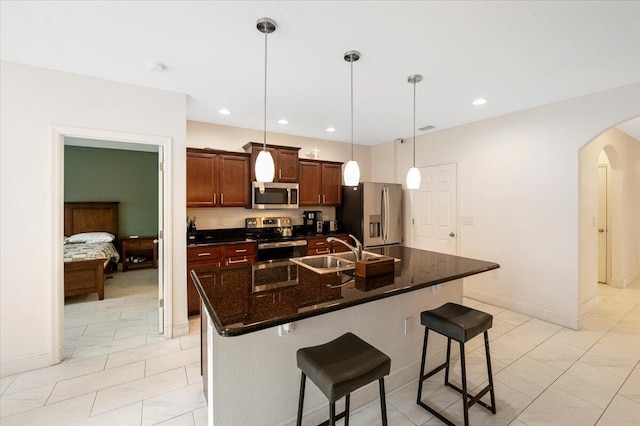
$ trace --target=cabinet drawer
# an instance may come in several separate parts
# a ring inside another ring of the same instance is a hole
[[[329,254],[331,251],[330,247],[328,246],[324,248],[307,249],[307,255],[309,256],[325,254]]]
[[[319,248],[326,248],[330,247],[330,243],[325,240],[327,239],[323,237],[321,238],[308,238],[307,241],[307,247],[308,249]]]
[[[256,254],[256,250],[257,246],[256,243],[247,243],[245,244],[236,244],[225,246],[225,254],[224,256],[228,258],[232,257],[243,256],[253,256]]]
[[[234,257],[229,257],[225,259],[225,265],[227,266],[239,264],[251,264],[255,262],[255,256],[236,256]]]
[[[216,260],[222,257],[222,246],[206,246],[204,247],[200,247],[188,248],[187,253],[187,259],[190,263],[190,261],[195,261]]]
[[[144,239],[146,240],[127,240],[125,244],[126,244],[126,249],[129,250],[151,250],[155,247],[154,246],[153,240],[149,239]]]

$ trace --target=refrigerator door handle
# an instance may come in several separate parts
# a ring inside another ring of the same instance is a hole
[[[386,227],[386,211],[385,192],[385,188],[383,187],[381,191],[381,216],[380,221],[381,231],[380,236],[384,242],[385,237]]]
[[[389,234],[388,236],[390,225],[390,207],[389,188],[385,186],[385,196],[386,204],[385,209],[386,207],[385,218],[386,221],[385,226],[385,242],[387,242],[389,238]]]

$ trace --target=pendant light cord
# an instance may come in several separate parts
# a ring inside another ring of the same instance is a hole
[[[264,76],[264,125],[263,130],[264,128],[263,139],[263,151],[266,151],[267,127],[267,36],[268,32],[265,30],[265,62],[264,71],[265,69]]]
[[[353,115],[353,58],[350,63],[351,67],[351,160],[355,159],[354,158],[354,150],[353,143],[354,145],[353,139],[354,141],[353,134],[353,120],[354,122]]]
[[[415,157],[416,137],[416,132],[415,134],[416,126],[416,82],[414,79],[413,86],[413,118],[413,167],[415,167]]]

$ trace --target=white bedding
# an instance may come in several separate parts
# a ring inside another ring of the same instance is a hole
[[[64,245],[64,261],[66,262],[90,259],[105,258],[105,266],[107,265],[109,260],[112,259],[116,264],[120,258],[117,251],[112,243],[68,243]]]

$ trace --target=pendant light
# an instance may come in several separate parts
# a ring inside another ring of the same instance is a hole
[[[267,35],[275,31],[276,29],[276,23],[271,18],[264,17],[257,20],[257,29],[265,35],[264,90],[264,122],[263,145],[263,150],[258,153],[255,164],[255,174],[257,182],[273,182],[275,171],[275,167],[273,158],[270,152],[266,150],[267,126]]]
[[[408,189],[416,189],[420,188],[421,181],[421,177],[419,169],[415,165],[415,153],[416,137],[415,133],[416,127],[416,84],[422,80],[422,76],[419,74],[408,76],[408,82],[413,84],[413,165],[408,172],[407,176],[406,183]]]
[[[359,60],[361,54],[357,51],[353,50],[345,53],[343,59],[351,64],[351,160],[349,160],[345,166],[343,176],[345,186],[356,186],[359,184],[360,176],[360,172],[358,164],[354,159],[353,124],[353,62]]]

